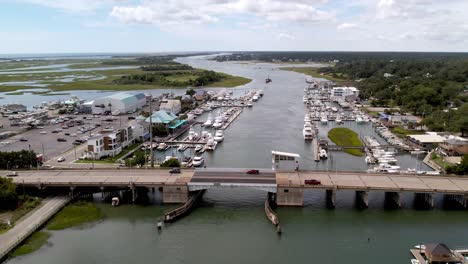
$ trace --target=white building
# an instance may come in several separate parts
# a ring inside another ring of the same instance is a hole
[[[88,139],[87,144],[87,148],[85,152],[85,157],[88,159],[100,159],[103,157],[112,157],[119,154],[122,150],[124,148],[128,146],[134,142],[134,137],[133,128],[130,126],[111,131],[101,131],[100,135],[96,135]]]
[[[92,111],[93,114],[102,114],[106,112],[119,114],[123,114],[129,112],[134,112],[146,105],[146,96],[142,93],[136,93],[122,92],[124,93],[119,93],[100,98],[95,100],[93,104]]]
[[[334,87],[331,91],[331,99],[334,101],[353,101],[359,98],[359,90],[355,87]]]
[[[160,105],[160,110],[164,110],[164,111],[173,113],[174,114],[178,114],[181,110],[181,102],[178,100],[165,100],[167,101],[162,101]]]
[[[142,142],[149,139],[150,135],[149,127],[149,123],[148,123],[143,120],[134,120],[128,124],[131,126],[133,131],[134,139],[140,142]]]

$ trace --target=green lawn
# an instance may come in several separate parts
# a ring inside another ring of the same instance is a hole
[[[122,152],[117,155],[113,157],[109,157],[101,160],[94,160],[94,163],[107,164],[113,164],[117,162],[117,160],[118,160],[131,151],[137,148],[142,144],[138,143],[135,143],[133,144],[132,144],[123,149]],[[93,160],[77,160],[73,163],[89,163],[89,164],[93,163]]]
[[[252,81],[250,79],[238,76],[228,76],[227,78],[223,80],[206,86],[207,87],[234,87],[244,85]]]
[[[22,245],[17,248],[12,252],[8,256],[12,258],[19,256],[28,254],[37,250],[47,243],[47,241],[51,235],[48,232],[40,231],[32,234]]]
[[[341,146],[354,146],[358,147],[363,146],[363,144],[359,138],[358,134],[352,130],[347,128],[334,128],[329,131],[328,136],[336,145]],[[355,156],[362,156],[363,154],[361,150],[357,149],[344,149],[345,152]]]
[[[11,212],[11,214],[10,221],[12,225],[22,217],[41,204],[42,199],[37,197],[33,197],[27,196],[25,201],[23,203],[22,207],[15,210]],[[10,227],[5,224],[6,225],[0,225],[0,234],[6,232]],[[18,198],[23,199],[21,195],[20,197]]]
[[[343,85],[348,86],[353,85],[353,81],[348,79],[344,78],[335,77],[327,75],[323,75],[318,72],[319,67],[282,67],[279,69],[290,71],[301,73],[308,75],[315,78],[322,78],[327,79],[331,81],[335,81],[338,85]]]
[[[60,230],[76,226],[82,225],[86,223],[93,222],[103,218],[103,216],[100,210],[93,202],[82,201],[78,201],[69,204],[53,217],[51,221],[47,224],[47,229],[52,230]]]

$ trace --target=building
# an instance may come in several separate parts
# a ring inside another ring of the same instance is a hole
[[[132,128],[135,141],[142,142],[143,142],[149,139],[150,137],[149,122],[145,122],[144,120],[134,120],[128,124],[132,127]]]
[[[208,98],[208,93],[206,91],[202,90],[197,90],[194,96],[195,100],[198,101],[203,101]]]
[[[173,113],[174,114],[178,114],[181,110],[181,102],[178,100],[166,100],[161,102],[159,110],[161,110]]]
[[[382,112],[383,113],[379,113],[382,120],[389,122],[393,124],[407,124],[411,123],[416,124],[420,122],[421,120],[421,118],[415,116],[410,114],[403,114],[405,115],[400,114],[396,114],[388,115]]]
[[[122,92],[124,93],[119,93],[100,98],[95,100],[93,104],[92,111],[93,114],[98,114],[111,113],[118,114],[131,113],[135,112],[141,108],[146,105],[146,96],[142,93],[138,93]]]
[[[77,106],[77,112],[81,113],[82,114],[91,114],[93,109],[94,101],[89,101],[87,102],[86,102]]]
[[[441,143],[445,141],[446,139],[445,137],[441,136],[434,132],[427,132],[426,134],[418,135],[409,135],[408,134],[407,139],[418,146],[421,150],[430,150],[435,148]]]
[[[343,101],[352,102],[358,99],[359,97],[359,90],[355,87],[333,87],[331,91],[331,100],[334,101]]]
[[[272,151],[272,170],[277,171],[287,171],[298,170],[299,168],[298,159],[300,158],[299,154],[282,152],[276,151]]]
[[[12,104],[6,104],[1,107],[3,112],[15,112],[13,113],[21,112],[25,112],[27,111],[27,107],[25,105],[14,103],[10,103]]]
[[[439,244],[429,244],[425,245],[425,248],[424,253],[427,259],[427,263],[430,264],[458,264],[465,263],[464,257],[460,254],[460,253],[452,251],[447,245],[441,243]]]
[[[175,129],[187,122],[185,121],[187,120],[178,120],[176,116],[173,113],[162,110],[155,112],[154,111],[152,117],[151,115],[151,120],[153,124],[162,124],[166,125],[167,128],[171,129]],[[149,123],[150,121],[150,117],[146,118],[146,122]]]
[[[112,157],[118,155],[122,150],[124,148],[135,142],[134,141],[134,137],[133,130],[132,126],[129,126],[121,128],[115,130],[111,129],[105,129],[101,131],[97,134],[88,139],[87,144],[87,148],[85,152],[85,157],[88,159],[100,159],[104,157]]]
[[[453,137],[444,141],[439,144],[440,149],[448,156],[461,156],[467,154],[468,154],[468,140],[458,137]]]

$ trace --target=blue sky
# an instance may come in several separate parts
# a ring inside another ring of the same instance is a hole
[[[464,0],[260,0],[64,0],[0,0],[0,54],[15,53],[113,52],[219,51],[230,50],[300,50],[407,51],[468,51],[468,1]]]

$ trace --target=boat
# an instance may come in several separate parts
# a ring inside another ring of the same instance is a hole
[[[168,149],[171,147],[167,145],[167,144],[163,142],[161,143],[157,146],[157,150],[163,151]]]
[[[323,124],[327,124],[328,120],[326,116],[322,116],[320,119],[320,122]]]
[[[303,136],[305,140],[312,140],[314,137],[314,133],[311,127],[304,127],[303,132]]]
[[[188,147],[188,146],[184,144],[180,144],[178,148],[178,151],[185,151]]]
[[[193,130],[193,127],[190,127],[189,132],[188,140],[191,141],[193,141],[197,139],[198,138],[198,134]]]
[[[409,152],[413,155],[417,155],[427,153],[425,151],[418,149],[414,149],[414,150]]]
[[[426,249],[425,245],[415,245],[414,248],[422,250],[425,250]]]
[[[269,83],[272,82],[271,78],[269,76],[265,79],[265,83]]]
[[[255,94],[252,98],[253,103],[254,102],[258,101],[259,98],[258,95]]]
[[[328,157],[328,155],[325,149],[321,148],[320,149],[319,155],[321,159],[327,159]]]
[[[343,121],[340,116],[337,116],[335,120],[336,123],[340,125],[343,124]]]
[[[411,259],[411,264],[420,264],[419,260],[415,259]]]
[[[209,151],[214,151],[217,145],[217,141],[216,141],[212,138],[210,137],[208,140],[208,141],[205,146],[205,149]]]
[[[208,118],[203,124],[203,126],[207,127],[211,127],[213,124],[213,122],[210,113],[208,117]]]
[[[251,102],[247,102],[247,106],[250,107],[254,106],[253,105]]]
[[[216,142],[220,142],[224,140],[224,135],[222,130],[217,130],[215,134],[214,139]]]
[[[200,156],[195,156],[193,159],[192,163],[194,167],[198,167],[202,166],[204,162],[204,158]]]
[[[119,205],[119,201],[120,202],[118,197],[113,197],[112,200],[112,205],[113,207],[117,207]]]
[[[199,152],[203,149],[203,145],[196,145],[195,150],[195,152]]]
[[[257,92],[260,97],[262,97],[264,94],[263,90],[260,90]]]
[[[355,121],[358,123],[363,123],[364,122],[363,118],[359,115],[357,115]]]

